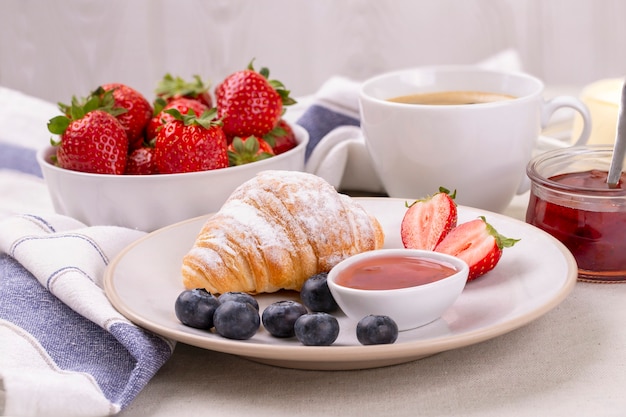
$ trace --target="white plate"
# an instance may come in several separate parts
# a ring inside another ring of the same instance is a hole
[[[459,206],[459,222],[483,215],[501,234],[522,240],[513,247],[506,249],[499,264],[488,274],[468,284],[457,301],[439,320],[417,329],[401,333],[393,345],[361,346],[356,339],[355,326],[343,314],[338,315],[341,328],[340,336],[331,347],[309,347],[301,345],[296,339],[275,339],[262,328],[252,339],[245,341],[228,340],[210,332],[193,329],[182,325],[174,315],[174,301],[183,289],[180,272],[181,260],[193,243],[206,217],[192,219],[155,231],[125,248],[111,263],[105,273],[104,288],[113,305],[130,320],[156,333],[177,341],[204,348],[237,355],[260,362],[289,368],[331,370],[371,368],[413,361],[433,354],[477,343],[507,333],[538,318],[559,304],[573,290],[577,277],[577,269],[573,256],[562,244],[546,233],[521,221],[497,214]],[[401,247],[399,232],[400,223],[405,211],[405,200],[386,198],[357,198],[359,202],[381,221],[386,233],[386,247]],[[261,309],[276,300],[297,297],[297,293],[284,293],[257,296]]]

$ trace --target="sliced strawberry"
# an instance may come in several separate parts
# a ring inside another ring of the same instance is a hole
[[[445,238],[435,247],[435,251],[444,253],[456,256],[465,261],[469,266],[469,274],[468,281],[473,280],[483,275],[494,268],[501,258],[504,248],[513,246],[520,239],[511,239],[499,234],[487,221],[482,215],[480,218],[461,224],[451,230]]]
[[[276,155],[283,153],[297,146],[297,142],[295,134],[291,126],[285,120],[281,118],[277,126],[270,132],[263,136],[263,139],[271,145],[273,150]]]
[[[228,147],[229,166],[234,166],[241,165],[269,158],[275,155],[273,149],[265,140],[253,136],[249,136],[245,138],[235,137],[232,142]]]
[[[417,200],[410,205],[403,218],[401,225],[401,238],[405,248],[414,249],[433,250],[438,243],[441,242],[451,229],[455,227],[457,223],[457,207],[454,199],[456,195],[456,191],[452,193],[447,189],[440,187],[439,192],[424,199]]]

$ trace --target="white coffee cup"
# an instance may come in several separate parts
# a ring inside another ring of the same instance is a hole
[[[419,198],[435,193],[441,186],[457,191],[457,204],[498,212],[503,211],[515,195],[527,191],[529,185],[524,171],[542,130],[557,109],[569,106],[581,114],[585,127],[575,144],[585,144],[590,132],[590,118],[586,106],[575,97],[561,96],[545,101],[542,96],[544,85],[538,78],[522,73],[502,72],[471,66],[440,66],[408,69],[380,75],[363,82],[359,98],[362,130],[373,167],[390,197]],[[513,98],[486,103],[441,105],[433,104],[410,104],[388,101],[393,98],[423,93],[469,91],[502,94]]]

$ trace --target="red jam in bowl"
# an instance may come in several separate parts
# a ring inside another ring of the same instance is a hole
[[[549,177],[548,181],[565,190],[562,194],[551,190],[549,186],[545,189],[537,188],[532,190],[526,217],[527,222],[551,234],[565,245],[572,253],[577,261],[580,277],[584,279],[613,281],[625,279],[626,272],[626,173],[622,173],[617,189],[608,189],[607,172],[602,170],[589,170],[585,171],[560,174]],[[581,190],[579,195],[572,190]]]
[[[345,287],[368,290],[388,290],[412,287],[431,283],[455,274],[457,270],[451,265],[424,258],[406,257],[399,256],[381,259],[371,259],[357,263],[344,271],[336,279],[337,284]]]

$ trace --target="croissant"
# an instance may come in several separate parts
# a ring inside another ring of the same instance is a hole
[[[219,211],[207,220],[200,231],[193,246],[183,259],[182,272],[184,286],[189,289],[204,288],[211,293],[219,294],[231,291],[241,291],[253,294],[273,292],[283,289],[299,291],[307,278],[315,274],[328,271],[339,262],[350,255],[381,248],[384,242],[384,233],[377,219],[366,212],[357,202],[346,195],[339,193],[321,177],[306,173],[293,171],[264,171],[240,186],[234,191]]]

